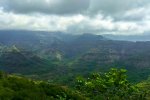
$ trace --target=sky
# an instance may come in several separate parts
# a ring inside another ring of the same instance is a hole
[[[100,34],[105,34],[128,35],[133,35],[150,34],[150,0],[0,0],[0,29],[3,30],[8,30],[12,29],[17,30],[29,30],[56,31],[60,31],[75,34],[87,33]]]

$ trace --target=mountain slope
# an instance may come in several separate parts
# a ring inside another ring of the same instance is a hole
[[[71,100],[86,100],[86,98],[82,95],[77,92],[72,90],[65,86],[62,86],[54,84],[49,84],[48,82],[40,81],[34,81],[30,79],[27,79],[27,78],[14,75],[10,75],[0,72],[0,99],[3,100],[60,100],[64,99]]]
[[[62,77],[64,80],[71,79],[76,75],[86,75],[94,71],[107,71],[111,67],[126,68],[129,72],[129,76],[132,81],[139,81],[148,77],[150,70],[150,57],[149,53],[150,49],[150,42],[139,42],[123,41],[119,41],[111,40],[102,36],[98,35],[89,34],[75,35],[68,34],[60,32],[54,32],[32,31],[14,31],[12,30],[6,31],[2,30],[4,31],[0,31],[0,69],[13,73],[19,73],[38,78],[49,80],[53,79],[57,81],[61,80]]]

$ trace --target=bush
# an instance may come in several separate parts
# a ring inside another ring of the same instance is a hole
[[[77,79],[77,83],[76,88],[87,96],[91,98],[92,99],[97,99],[97,100],[101,98],[103,100],[103,99],[106,100],[144,100],[145,98],[140,96],[142,92],[139,91],[139,88],[134,85],[133,85],[127,80],[126,71],[125,69],[118,69],[112,68],[109,72],[102,74],[98,73],[94,73],[91,75],[86,79],[82,77],[78,77]]]

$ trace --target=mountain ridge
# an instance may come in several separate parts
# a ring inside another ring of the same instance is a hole
[[[56,32],[52,33],[39,31],[4,31],[0,31],[0,51],[5,51],[9,50],[10,52],[7,54],[1,52],[0,57],[0,69],[8,72],[25,74],[29,76],[37,76],[36,78],[46,79],[47,80],[51,79],[58,80],[62,78],[67,77],[71,80],[75,75],[81,74],[85,75],[91,72],[96,71],[107,71],[111,67],[123,68],[127,69],[131,80],[136,81],[134,82],[147,78],[149,74],[150,70],[150,63],[149,61],[150,57],[149,53],[150,49],[150,42],[146,42],[138,41],[140,42],[111,40],[100,35],[89,34],[75,35],[67,34],[60,32]],[[18,51],[20,52],[14,52],[14,50]],[[60,73],[57,76],[56,73]]]

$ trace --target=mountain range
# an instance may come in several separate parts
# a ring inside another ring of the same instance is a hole
[[[127,41],[150,41],[150,36],[147,32],[147,34],[145,33],[146,34],[134,35],[116,35],[108,34],[102,35],[113,40],[121,40],[124,41],[122,40]]]
[[[118,40],[112,39],[106,36],[98,35],[87,33],[79,35],[74,35],[61,32],[57,32],[35,31],[11,30],[1,30],[0,33],[0,70],[7,71],[5,72],[11,73],[22,74],[35,79],[40,79],[59,82],[64,83],[68,82],[72,82],[74,77],[78,75],[82,75],[86,76],[88,74],[92,72],[107,71],[110,67],[122,68],[126,68],[128,71],[130,81],[137,82],[145,79],[149,76],[150,70],[150,52],[149,54],[150,48],[150,41],[134,41]]]

